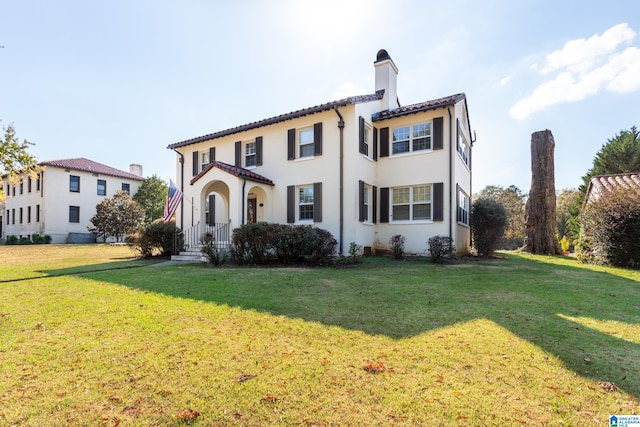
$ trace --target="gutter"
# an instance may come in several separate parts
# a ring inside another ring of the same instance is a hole
[[[333,108],[339,118],[338,124],[339,132],[339,148],[340,152],[339,161],[339,255],[343,254],[344,226],[344,128],[345,124],[342,116],[338,110],[337,105]]]
[[[242,203],[242,207],[241,224],[239,225],[244,225],[245,223],[245,189],[247,180],[246,177],[243,181],[242,192],[242,197],[241,195]]]
[[[446,107],[449,115],[450,130],[449,135],[449,145],[450,149],[449,158],[449,218],[449,237],[453,243],[453,212],[454,210],[452,204],[453,200],[452,198],[453,188],[452,190],[453,180],[452,176],[453,170],[453,161],[454,157],[452,140],[453,128],[452,116],[451,112],[450,107]]]
[[[184,155],[178,151],[174,148],[173,147],[173,151],[175,151],[180,157],[179,162],[181,166],[180,189],[183,195],[184,195]],[[180,210],[181,208],[180,215],[180,229],[184,231],[184,205],[183,200],[180,204]]]

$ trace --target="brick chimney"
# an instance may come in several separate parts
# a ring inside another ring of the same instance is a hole
[[[398,70],[396,66],[386,50],[382,49],[378,51],[376,61],[374,62],[375,72],[375,91],[384,90],[384,96],[382,100],[382,111],[399,107],[399,104],[397,96],[397,80]]]

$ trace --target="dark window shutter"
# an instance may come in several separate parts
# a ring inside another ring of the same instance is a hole
[[[208,224],[212,226],[215,225],[215,198],[216,200],[215,194],[210,194],[209,197],[209,222]]]
[[[295,202],[295,186],[291,185],[287,187],[287,223],[294,223],[296,215]]]
[[[209,161],[211,162],[215,161],[216,148],[214,147],[210,147],[209,150]]]
[[[314,155],[322,155],[323,148],[322,145],[323,140],[322,129],[322,122],[314,124]]]
[[[295,158],[295,148],[296,130],[294,129],[289,129],[288,132],[288,143],[287,147],[288,155],[287,159],[290,160],[294,160]]]
[[[460,199],[459,195],[460,191],[459,190],[459,184],[456,183],[456,210],[457,214],[456,215],[457,221],[462,221],[461,216],[460,203]]]
[[[433,149],[436,150],[443,149],[443,117],[433,118]]]
[[[365,121],[364,119],[361,115],[359,118],[359,152],[365,154],[366,149],[365,148]]]
[[[390,128],[386,127],[380,129],[380,143],[379,156],[382,157],[388,157],[389,155],[389,129]]]
[[[313,222],[322,222],[322,183],[318,182],[313,184],[314,196],[314,203]]]
[[[260,136],[256,138],[256,165],[260,167],[263,163],[263,138],[264,137]]]
[[[378,216],[377,215],[377,187],[373,185],[372,190],[372,221],[373,223],[377,223]]]
[[[379,217],[381,223],[389,223],[389,188],[385,187],[380,189],[380,213]]]
[[[432,183],[433,199],[433,221],[443,221],[444,216],[443,214],[444,202],[443,183]]]
[[[198,151],[194,151],[192,154],[192,175],[195,176],[198,174],[199,166],[199,155]]]
[[[374,127],[373,130],[373,157],[374,161],[377,161],[378,157],[378,129]]]
[[[359,182],[358,191],[359,196],[358,200],[359,210],[359,221],[363,223],[365,216],[365,207],[364,203],[365,189],[365,185],[364,181],[360,180]]]
[[[236,143],[235,141],[235,166],[238,167],[242,167],[242,145],[241,141],[237,141]]]

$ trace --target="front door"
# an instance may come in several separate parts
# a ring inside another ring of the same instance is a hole
[[[251,198],[247,200],[247,224],[251,224],[256,222],[257,212],[257,199],[255,198]]]

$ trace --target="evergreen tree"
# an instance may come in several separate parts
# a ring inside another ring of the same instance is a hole
[[[490,199],[502,205],[506,212],[507,216],[507,222],[503,237],[499,245],[499,249],[515,249],[523,246],[525,233],[524,216],[525,203],[526,195],[517,187],[513,185],[506,188],[491,185],[485,187],[480,193],[475,196],[475,200],[484,199]]]
[[[106,198],[101,202],[96,205],[96,214],[92,217],[90,221],[93,225],[87,227],[89,231],[94,233],[100,237],[106,238],[110,236],[115,237],[116,241],[120,241],[120,238],[126,234],[134,233],[140,229],[144,222],[144,209],[137,202],[133,201],[130,195],[125,191],[120,190],[116,192],[112,198]]]

